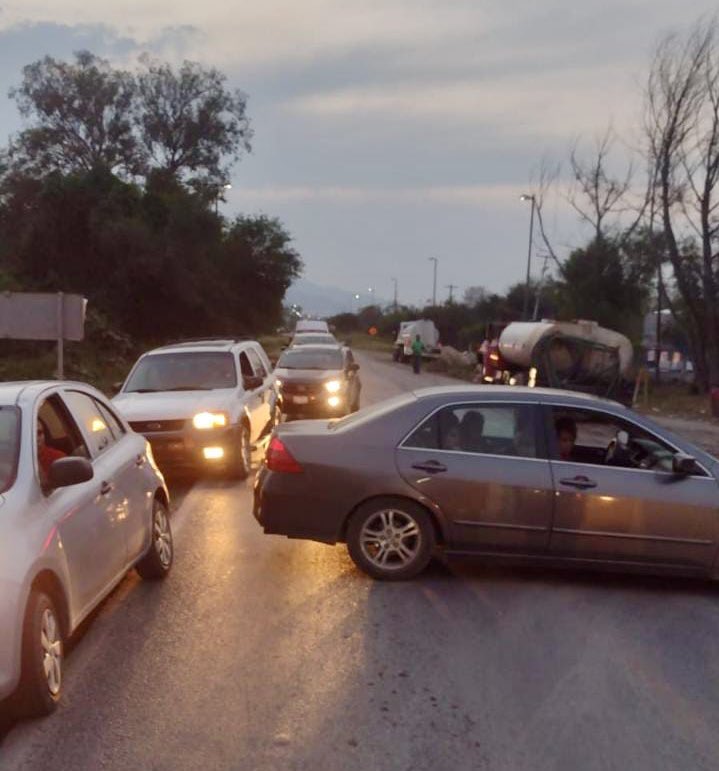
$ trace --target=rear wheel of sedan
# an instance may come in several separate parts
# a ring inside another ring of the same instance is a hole
[[[54,711],[61,696],[63,668],[63,645],[61,621],[53,600],[42,591],[33,591],[30,596],[24,620],[21,681],[18,693],[21,710],[24,714],[34,716],[47,715]]]
[[[435,544],[434,529],[428,512],[414,502],[398,499],[386,498],[374,500],[360,506],[351,519],[347,531],[347,543],[349,554],[359,568],[374,578],[385,580],[404,580],[416,576],[426,567],[432,556]]]
[[[143,579],[154,580],[164,578],[171,569],[174,557],[174,545],[167,506],[156,498],[153,504],[152,533],[152,542],[147,553],[136,565],[136,570]]]

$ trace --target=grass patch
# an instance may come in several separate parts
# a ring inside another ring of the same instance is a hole
[[[341,341],[348,341],[351,347],[360,350],[380,352],[391,354],[394,348],[393,341],[387,338],[382,338],[378,336],[371,336],[365,333],[344,333],[337,332],[336,337]]]
[[[660,383],[658,386],[651,383],[647,402],[640,393],[636,410],[649,414],[661,414],[666,416],[693,419],[712,419],[709,398],[707,394],[701,394],[692,393],[690,388],[687,384],[668,383],[664,384]]]

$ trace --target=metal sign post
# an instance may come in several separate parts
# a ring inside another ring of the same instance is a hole
[[[64,297],[63,292],[58,292],[57,297],[57,332],[58,336],[57,347],[57,371],[56,375],[59,380],[64,379]]]

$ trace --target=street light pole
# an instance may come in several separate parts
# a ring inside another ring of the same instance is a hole
[[[434,257],[431,257],[428,259],[434,263],[433,274],[433,285],[432,302],[432,306],[435,307],[436,305],[436,299],[437,277],[437,270],[438,258]]]
[[[398,279],[394,277],[391,279],[394,285],[394,312],[396,313],[398,310]]]
[[[531,209],[527,263],[527,268],[522,319],[528,321],[530,286],[531,258],[533,235],[533,230],[534,216],[536,204],[536,197],[532,194],[524,194],[519,198],[523,201],[531,200]]]
[[[458,289],[458,285],[451,284],[446,287],[449,291],[449,296],[448,300],[449,304],[453,304],[453,295],[454,289]]]

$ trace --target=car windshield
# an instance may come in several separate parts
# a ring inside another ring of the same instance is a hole
[[[147,355],[142,358],[128,380],[123,392],[138,392],[142,393],[172,391],[186,391],[234,388],[238,384],[232,353],[210,351]]]
[[[15,479],[17,467],[19,446],[19,432],[20,422],[18,408],[11,406],[0,406],[0,493],[11,487]]]
[[[339,370],[343,368],[342,355],[340,349],[320,350],[295,350],[284,351],[278,362],[278,367],[282,368],[291,369],[330,370]]]
[[[333,336],[328,334],[302,334],[295,337],[292,341],[293,346],[315,345],[320,344],[335,344],[337,342]]]

